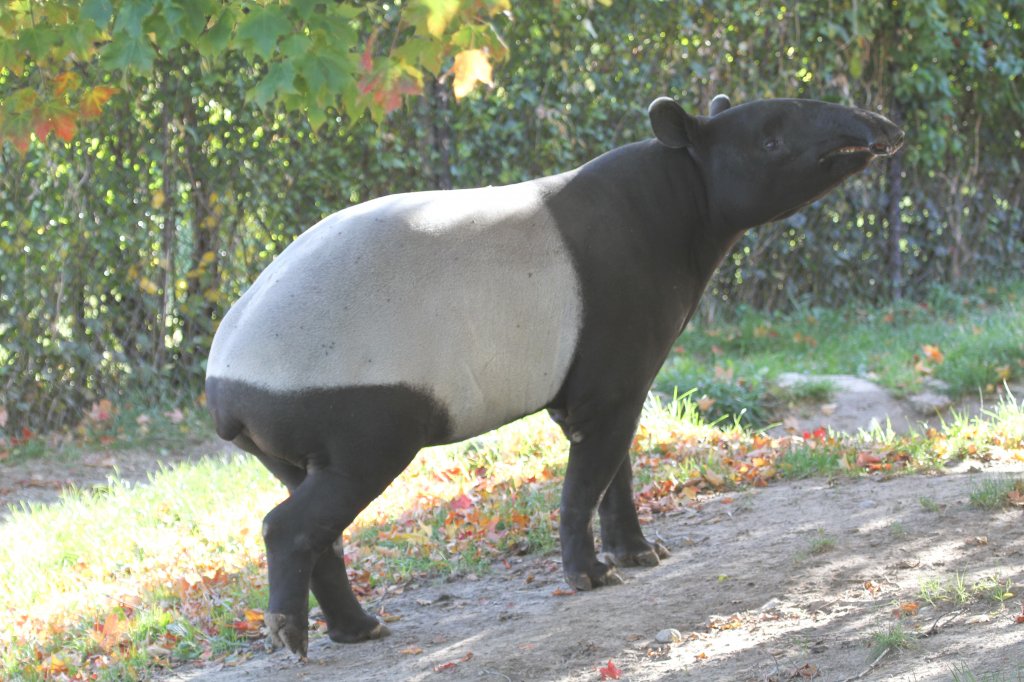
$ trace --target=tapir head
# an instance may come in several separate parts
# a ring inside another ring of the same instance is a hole
[[[709,204],[728,228],[740,230],[787,216],[825,194],[849,176],[862,170],[875,158],[893,155],[902,145],[904,134],[897,126],[883,116],[865,110],[812,100],[786,99],[769,99],[731,106],[727,97],[719,95],[712,102],[709,116],[692,116],[671,98],[661,97],[650,105],[649,114],[654,134],[660,142],[670,148],[686,148],[700,167],[707,189]]]

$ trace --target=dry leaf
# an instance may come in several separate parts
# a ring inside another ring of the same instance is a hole
[[[617,667],[612,660],[608,660],[607,666],[598,669],[602,680],[606,680],[611,679],[616,680],[620,679],[621,671]]]

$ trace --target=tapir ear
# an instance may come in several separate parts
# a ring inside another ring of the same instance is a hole
[[[722,94],[718,94],[712,100],[709,107],[709,114],[713,117],[726,110],[731,107],[731,102],[727,95]]]
[[[668,97],[659,97],[650,104],[648,112],[652,128],[656,138],[664,145],[671,148],[680,148],[691,146],[695,141],[698,124],[696,119],[684,111],[682,107],[674,100]]]

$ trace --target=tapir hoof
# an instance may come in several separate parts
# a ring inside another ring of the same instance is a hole
[[[589,591],[597,587],[623,584],[624,580],[613,567],[597,561],[586,571],[576,572],[567,570],[564,577],[571,587],[579,591]]]
[[[637,551],[615,550],[608,552],[606,560],[610,560],[613,565],[623,567],[651,567],[659,565],[662,559],[670,557],[670,551],[661,543],[656,541],[649,544],[648,548]]]
[[[328,637],[333,641],[337,643],[355,643],[363,641],[380,639],[390,635],[390,630],[384,625],[373,619],[373,623],[371,627],[357,631],[344,630],[337,628],[328,630]]]
[[[307,620],[304,618],[300,620],[294,616],[278,613],[264,613],[264,621],[269,631],[269,641],[271,650],[275,650],[285,646],[305,660],[308,652],[308,633]]]

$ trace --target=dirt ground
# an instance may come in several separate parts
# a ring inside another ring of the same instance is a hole
[[[970,506],[968,495],[985,478],[1024,472],[1024,465],[987,466],[966,462],[939,475],[774,482],[768,487],[721,495],[654,521],[646,531],[670,547],[673,555],[656,568],[622,569],[626,584],[567,596],[557,555],[515,557],[485,575],[414,585],[367,607],[392,615],[390,638],[356,645],[335,645],[322,636],[312,635],[307,663],[283,651],[268,653],[260,648],[217,662],[182,668],[160,675],[167,682],[391,680],[600,680],[612,661],[622,680],[900,680],[920,682],[952,679],[953,672],[969,670],[978,680],[1024,680],[1024,625],[1016,622],[1024,595],[1024,521],[1021,510],[985,511]],[[855,391],[839,392],[828,405],[806,408],[790,424],[835,424],[848,431],[867,427],[870,419],[913,420],[919,416],[907,402],[895,401],[886,414],[864,408],[853,421]],[[907,647],[877,658],[871,637],[896,625],[904,627]],[[1015,594],[1000,604],[993,586],[1009,581]],[[658,643],[659,631],[676,629],[676,639]],[[16,493],[0,491],[0,503],[18,498]],[[12,467],[5,467],[3,489],[8,489]],[[958,582],[966,600],[954,599]],[[930,605],[921,588],[935,595]],[[881,405],[874,397],[861,405]]]

